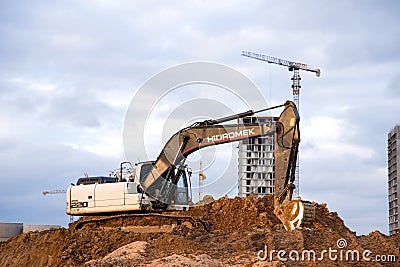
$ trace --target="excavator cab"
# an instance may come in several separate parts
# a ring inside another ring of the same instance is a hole
[[[173,177],[176,184],[171,179],[167,179],[162,176],[158,179],[156,184],[152,187],[155,188],[153,195],[159,196],[161,192],[168,192],[163,195],[163,198],[157,198],[151,197],[151,209],[160,210],[187,210],[189,207],[189,203],[191,200],[191,172],[187,165],[180,164],[170,170],[169,175]],[[138,177],[138,184],[141,184],[151,172],[153,170],[155,161],[149,161],[136,164],[136,177]],[[139,191],[143,191],[140,187],[139,185]]]

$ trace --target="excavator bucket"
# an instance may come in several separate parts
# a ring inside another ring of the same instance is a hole
[[[275,203],[274,213],[283,224],[286,230],[290,231],[296,229],[306,227],[311,227],[313,221],[315,217],[315,208],[311,202],[298,199],[299,200],[286,200],[281,204]]]
[[[274,213],[281,221],[287,230],[291,230],[303,227],[310,227],[315,217],[315,209],[311,202],[298,199],[292,200],[295,187],[294,183],[297,164],[298,147],[300,141],[299,120],[300,120],[296,106],[293,102],[288,101],[276,124],[276,129],[275,161],[274,204]]]

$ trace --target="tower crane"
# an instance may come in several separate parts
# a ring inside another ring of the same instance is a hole
[[[247,51],[242,51],[241,55],[247,57],[266,62],[271,64],[275,64],[288,67],[288,71],[293,71],[293,77],[291,78],[292,82],[292,88],[293,100],[296,105],[299,111],[299,106],[300,89],[301,87],[300,82],[301,78],[298,70],[310,71],[315,73],[317,77],[320,77],[321,72],[320,69],[315,69],[309,68],[307,64],[281,59],[266,55]],[[299,194],[299,160],[297,160],[296,173],[295,171],[296,181],[297,194]],[[299,153],[297,156],[299,157]]]
[[[44,191],[42,193],[45,197],[48,194],[64,194],[68,191],[67,190],[61,189],[56,189],[58,190]],[[68,216],[70,217],[70,222],[71,224],[74,220],[74,217],[72,215]]]
[[[320,69],[313,69],[309,68],[307,64],[295,62],[287,60],[281,59],[266,55],[246,51],[242,51],[242,55],[251,58],[269,63],[288,67],[288,71],[293,71],[293,77],[291,78],[292,82],[292,89],[293,99],[298,109],[299,109],[299,105],[300,87],[301,89],[300,83],[301,77],[300,79],[299,70],[303,70],[316,73],[316,77],[320,77],[321,72]]]
[[[66,190],[54,190],[50,191],[43,191],[42,193],[43,195],[52,194],[62,194],[66,193]]]

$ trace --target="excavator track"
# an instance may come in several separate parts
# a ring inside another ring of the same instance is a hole
[[[141,233],[166,232],[172,232],[177,226],[184,226],[190,229],[196,230],[207,231],[209,230],[209,224],[205,221],[201,219],[188,216],[182,216],[169,214],[149,213],[143,214],[123,214],[107,216],[85,216],[74,222],[69,224],[69,228],[74,230],[83,229],[113,229],[117,228],[125,231],[129,231]]]

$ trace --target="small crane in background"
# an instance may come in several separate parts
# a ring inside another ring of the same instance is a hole
[[[299,96],[300,98],[300,89],[301,87],[300,82],[301,78],[299,72],[301,70],[307,71],[315,73],[317,77],[320,77],[321,72],[320,69],[313,69],[309,68],[307,64],[295,62],[287,60],[277,58],[270,56],[252,52],[246,51],[242,51],[241,55],[247,57],[258,60],[266,62],[271,64],[275,64],[287,67],[289,71],[293,71],[293,77],[291,78],[292,82],[292,90],[293,100],[296,105],[298,110],[300,109]],[[296,169],[295,173],[296,181],[297,196],[299,196],[299,159],[297,157]],[[299,152],[297,156],[299,157]]]
[[[41,193],[45,196],[49,194],[65,194],[66,192],[66,190],[62,189],[58,189],[56,190],[48,191],[44,191]],[[70,215],[69,218],[70,223],[72,223],[74,220],[74,216]]]
[[[42,193],[43,195],[52,194],[62,194],[66,193],[66,190],[54,190],[50,191],[43,191]]]

